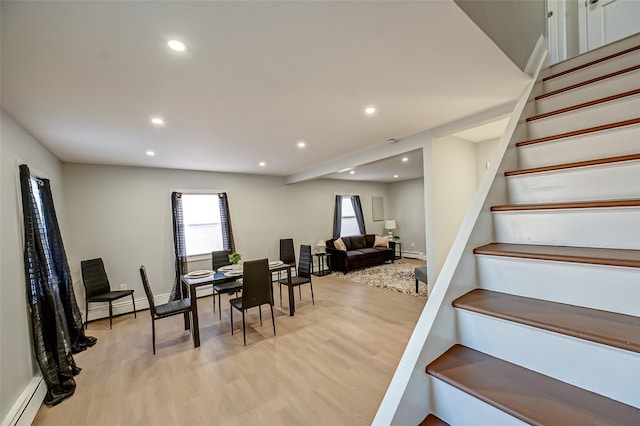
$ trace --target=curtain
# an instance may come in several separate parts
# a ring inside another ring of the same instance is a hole
[[[24,227],[24,261],[27,296],[31,315],[32,336],[35,355],[47,387],[47,392],[44,402],[48,405],[55,405],[75,392],[76,384],[73,378],[81,369],[76,366],[72,353],[84,350],[96,342],[95,338],[84,335],[81,316],[75,298],[67,260],[58,225],[49,181],[45,179],[38,179],[38,190],[34,191],[28,166],[20,165],[20,177]]]
[[[360,198],[357,194],[353,196],[351,196],[351,200],[359,230],[362,235],[366,234],[364,219],[362,209]]]
[[[334,216],[333,231],[333,238],[335,239],[339,238],[341,233],[342,213],[342,195],[336,195],[335,198]]]
[[[230,211],[229,209],[228,198],[226,193],[219,193],[219,200],[221,223],[223,242],[223,249],[232,251],[230,252],[235,254],[235,247],[231,223]]]
[[[175,276],[174,283],[169,300],[174,301],[183,298],[183,288],[180,277],[188,272],[187,265],[186,245],[185,240],[182,201],[182,194],[177,192],[172,192],[171,198],[172,210],[172,216],[174,243],[175,259]]]

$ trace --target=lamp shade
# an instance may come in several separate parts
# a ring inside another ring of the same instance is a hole
[[[396,221],[394,220],[385,220],[384,224],[385,228],[391,230],[396,229]]]
[[[326,243],[323,239],[319,240],[316,244],[316,246],[321,247],[326,247]]]

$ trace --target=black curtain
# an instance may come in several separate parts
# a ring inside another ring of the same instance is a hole
[[[67,260],[57,220],[49,180],[37,178],[38,190],[34,191],[28,166],[20,165],[20,177],[24,227],[24,262],[27,297],[30,308],[33,345],[36,357],[48,389],[44,402],[48,405],[55,405],[75,392],[76,385],[73,377],[81,371],[76,365],[72,354],[84,350],[96,342],[95,338],[85,336],[80,313],[74,293]]]
[[[182,194],[177,192],[172,192],[171,198],[172,208],[172,216],[174,243],[175,259],[175,278],[169,301],[174,301],[183,298],[183,288],[180,277],[188,272],[187,261],[183,214],[182,201]]]
[[[351,200],[353,208],[357,222],[359,230],[362,235],[366,234],[364,219],[362,209],[360,198],[357,194],[353,196],[351,196]]]
[[[235,247],[231,223],[230,211],[229,209],[228,198],[226,193],[219,193],[219,202],[221,222],[222,233],[223,241],[223,249],[232,251],[230,252],[235,254]]]
[[[334,216],[333,231],[333,238],[336,239],[340,237],[341,230],[342,216],[342,195],[336,195],[335,198]]]

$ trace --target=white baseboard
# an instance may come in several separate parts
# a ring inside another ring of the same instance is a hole
[[[101,319],[109,317],[108,303],[89,303],[89,321]],[[120,300],[112,304],[113,312],[114,316],[133,312],[133,305],[129,296]],[[150,308],[146,297],[143,298],[135,298],[136,312]],[[197,297],[210,296],[212,291],[211,286],[207,285],[207,286],[198,287],[196,291]],[[170,293],[166,293],[160,295],[154,296],[155,306],[169,302]]]
[[[410,258],[422,260],[426,260],[426,256],[424,253],[413,251],[402,251],[402,257],[405,258]]]
[[[31,425],[46,395],[47,387],[41,375],[33,377],[18,399],[2,422],[1,426],[26,426]]]

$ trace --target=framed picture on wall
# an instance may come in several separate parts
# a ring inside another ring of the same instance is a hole
[[[384,220],[384,216],[383,197],[381,196],[372,196],[372,220],[375,221],[382,221]]]

